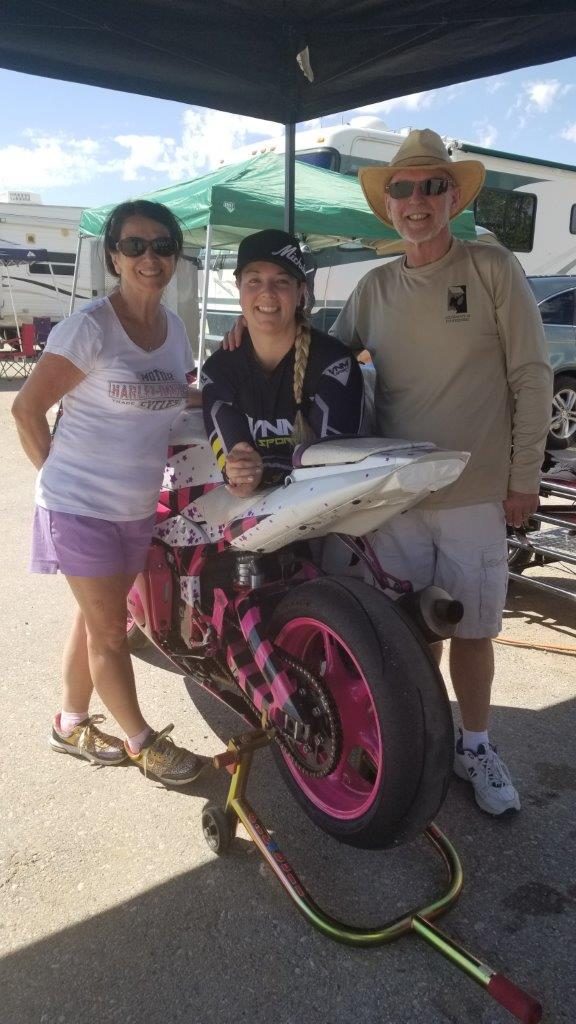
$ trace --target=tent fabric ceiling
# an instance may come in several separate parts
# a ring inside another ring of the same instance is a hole
[[[291,123],[427,89],[571,56],[576,52],[576,5],[573,0],[488,0],[481,5],[475,0],[386,0],[220,0],[210,5],[203,0],[56,0],[3,0],[0,66],[22,72],[174,100],[287,123]]]

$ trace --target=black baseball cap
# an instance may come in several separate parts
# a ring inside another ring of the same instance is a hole
[[[303,254],[297,239],[289,233],[274,229],[268,229],[246,236],[238,247],[237,264],[234,272],[237,276],[247,265],[253,262],[263,261],[277,264],[299,281],[306,281],[306,268]]]

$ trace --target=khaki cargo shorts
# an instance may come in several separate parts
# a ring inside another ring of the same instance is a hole
[[[506,598],[508,576],[506,526],[502,503],[496,502],[447,509],[429,510],[412,509],[396,517],[388,524],[368,537],[383,568],[398,578],[410,581],[416,591],[430,585],[439,586],[464,605],[464,615],[454,635],[466,639],[494,638],[501,631],[503,610]]]

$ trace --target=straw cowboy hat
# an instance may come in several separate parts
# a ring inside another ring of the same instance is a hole
[[[482,187],[486,173],[484,165],[478,160],[451,161],[446,148],[440,136],[431,129],[411,131],[388,166],[365,167],[359,170],[360,183],[368,203],[375,215],[388,226],[393,226],[387,211],[385,189],[392,177],[407,169],[428,169],[432,172],[437,171],[446,171],[461,191],[458,206],[451,212],[451,219],[468,206],[476,196]]]

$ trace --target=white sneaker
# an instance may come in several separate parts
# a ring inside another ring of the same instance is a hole
[[[455,748],[454,772],[457,776],[470,782],[474,789],[476,802],[481,809],[489,814],[498,816],[508,812],[520,810],[520,801],[518,793],[513,785],[508,769],[492,745],[487,748],[481,744],[476,753],[463,748],[461,733]]]

